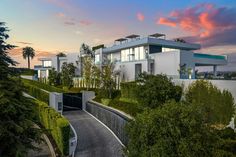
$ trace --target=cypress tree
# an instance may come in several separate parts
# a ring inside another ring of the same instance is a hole
[[[9,50],[13,49],[15,46],[6,43],[6,41],[10,36],[6,33],[9,31],[4,22],[0,22],[0,157],[17,157],[26,156],[28,149],[37,149],[33,144],[34,142],[39,143],[41,140],[41,131],[35,128],[34,125],[33,120],[35,116],[34,108],[33,103],[30,99],[23,97],[23,87],[20,78],[15,75],[14,74],[10,66],[15,66],[17,63],[13,60],[12,60],[8,54]]]

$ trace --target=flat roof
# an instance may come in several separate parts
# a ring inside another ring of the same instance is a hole
[[[106,53],[110,53],[120,51],[120,50],[134,47],[146,45],[153,45],[162,46],[168,48],[174,48],[184,50],[197,50],[201,48],[200,44],[185,43],[177,42],[171,40],[167,40],[159,38],[145,37],[146,38],[142,38],[139,40],[135,40],[123,43],[118,45],[114,45],[111,47],[107,47],[103,49],[103,52]]]
[[[128,40],[129,39],[123,38],[118,38],[120,39],[116,39],[115,41],[119,41],[120,42]]]
[[[130,38],[131,39],[136,38],[141,36],[139,35],[131,34],[133,35],[126,36],[126,38]]]
[[[164,34],[156,33],[148,36],[158,38],[160,37],[167,36]]]
[[[37,60],[42,61],[51,61],[51,58],[40,58]]]

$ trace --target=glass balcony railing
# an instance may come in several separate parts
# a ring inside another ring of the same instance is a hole
[[[197,58],[201,58],[212,59],[227,60],[227,56],[223,55],[214,55],[208,54],[194,53],[194,57]]]

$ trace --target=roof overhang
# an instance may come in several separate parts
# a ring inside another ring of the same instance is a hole
[[[122,44],[111,46],[113,47],[108,47],[103,49],[103,52],[106,53],[110,53],[119,51],[123,49],[135,47],[143,45],[154,45],[161,46],[169,48],[181,49],[182,50],[197,50],[201,48],[202,47],[198,44],[184,43],[177,42],[170,40],[166,40],[157,38],[153,38],[147,37],[139,40],[130,41]]]

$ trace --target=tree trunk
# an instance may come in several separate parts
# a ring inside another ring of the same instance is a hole
[[[30,69],[30,57],[28,55],[28,69]]]

